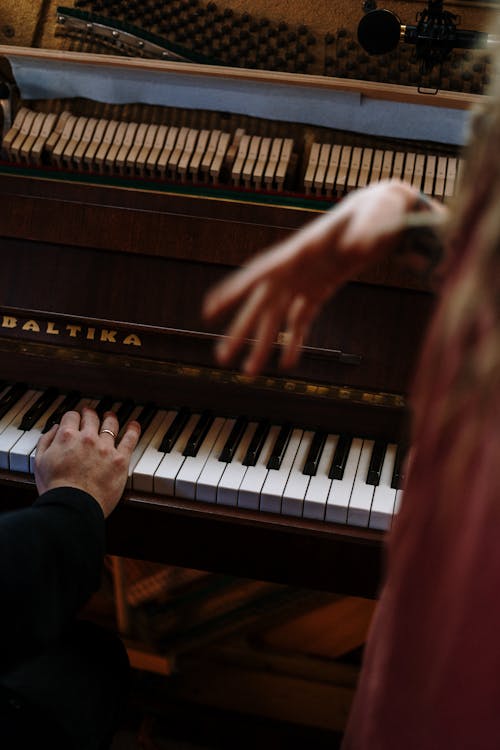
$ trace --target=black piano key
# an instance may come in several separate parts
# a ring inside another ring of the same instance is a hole
[[[392,477],[391,484],[392,489],[401,489],[404,479],[404,464],[406,456],[406,446],[398,445],[396,453],[395,464]]]
[[[375,486],[379,485],[382,468],[388,443],[380,441],[376,441],[373,448],[369,466],[367,476],[366,483]]]
[[[304,466],[303,473],[304,475],[315,476],[317,472],[318,466],[323,450],[327,435],[327,433],[323,431],[319,431],[314,435]]]
[[[345,468],[352,442],[352,437],[344,434],[339,437],[329,473],[329,479],[343,479]]]
[[[279,433],[267,465],[267,469],[279,469],[280,467],[289,442],[292,432],[292,426],[288,424],[284,424]]]
[[[2,392],[5,387],[6,389],[7,383],[6,381],[0,381],[0,393]]]
[[[239,416],[236,421],[226,442],[220,454],[219,461],[229,463],[233,458],[236,450],[248,425],[248,419],[243,416]]]
[[[266,420],[260,421],[253,436],[242,463],[246,466],[255,466],[270,429],[270,423]]]
[[[119,425],[119,430],[125,425],[127,421],[130,417],[135,407],[134,401],[130,399],[125,399],[121,404],[116,413],[116,415]]]
[[[140,425],[141,429],[141,433],[144,433],[149,426],[151,422],[158,410],[156,405],[150,402],[144,406],[139,414],[135,419]]]
[[[45,390],[25,414],[18,429],[27,431],[31,429],[38,420],[56,399],[59,394],[59,392],[56,388],[52,387]]]
[[[68,411],[73,410],[81,399],[81,394],[77,391],[72,391],[66,395],[66,396],[60,404],[48,418],[42,430],[42,434],[48,432],[54,424],[58,424],[61,420],[62,416]]]
[[[187,441],[183,453],[184,456],[196,456],[200,447],[208,432],[214,420],[212,413],[208,411],[204,411],[200,417],[193,431]]]
[[[112,409],[113,404],[115,400],[112,396],[106,395],[99,401],[95,408],[95,410],[101,421],[104,416],[104,414]]]
[[[0,400],[0,418],[2,418],[28,390],[28,386],[23,383],[15,383]]]
[[[162,452],[167,453],[171,451],[173,446],[178,439],[181,433],[185,427],[191,415],[190,409],[182,407],[176,416],[162,439],[159,449]]]

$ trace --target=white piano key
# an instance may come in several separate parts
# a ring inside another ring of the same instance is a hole
[[[328,496],[332,482],[328,475],[338,442],[338,435],[331,434],[327,436],[316,475],[311,477],[304,500],[303,517],[311,519],[324,520]]]
[[[154,147],[159,125],[155,124],[150,124],[147,130],[143,143],[136,160],[136,168],[141,174],[145,174],[146,167],[150,152]]]
[[[165,456],[165,452],[158,450],[163,438],[178,412],[174,410],[165,411],[161,410],[158,417],[158,425],[152,438],[133,470],[132,475],[132,485],[135,490],[153,493],[154,488],[154,475],[159,465]]]
[[[270,151],[269,158],[264,174],[264,181],[265,185],[268,189],[272,189],[275,177],[275,173],[278,165],[283,141],[281,138],[273,138]]]
[[[304,178],[304,184],[306,193],[310,193],[314,182],[321,149],[321,143],[314,142],[311,147],[308,163]]]
[[[359,188],[365,187],[369,182],[371,172],[371,168],[373,156],[373,148],[367,147],[363,148],[363,152],[359,174],[357,186]]]
[[[69,118],[72,117],[71,112],[64,110],[59,116],[50,134],[45,143],[45,151],[50,154],[51,154],[63,131],[66,123]]]
[[[128,123],[122,120],[117,127],[113,136],[113,139],[102,163],[102,167],[110,170],[111,171],[115,170],[115,163],[122,146],[128,127]]]
[[[82,134],[80,141],[75,150],[72,156],[73,163],[77,165],[77,167],[81,169],[82,167],[84,155],[93,138],[94,133],[99,121],[97,118],[89,118]]]
[[[128,155],[132,148],[134,143],[137,131],[139,127],[139,123],[135,122],[129,122],[125,131],[122,144],[115,158],[115,168],[119,170],[122,174],[126,174]]]
[[[444,192],[444,198],[450,198],[454,195],[456,175],[457,176],[458,161],[456,157],[448,157],[448,162],[446,180]]]
[[[364,527],[368,527],[375,486],[366,482],[368,471],[375,441],[371,440],[365,440],[362,447],[355,478],[349,502],[347,523],[351,525]]]
[[[17,400],[0,420],[0,433],[2,435],[6,428],[11,424],[18,414],[25,406],[28,401],[32,400],[34,391],[29,389],[22,397]]]
[[[405,152],[397,151],[394,156],[394,160],[392,170],[392,177],[396,179],[402,179],[404,172]]]
[[[11,146],[17,138],[22,125],[27,116],[30,111],[27,107],[21,107],[17,113],[11,127],[5,135],[2,142],[2,146],[7,155],[9,155]]]
[[[19,158],[19,152],[24,142],[28,137],[36,117],[37,113],[34,111],[28,110],[17,133],[15,138],[10,146],[9,153],[11,159],[17,161]]]
[[[347,176],[348,174],[352,151],[352,146],[348,145],[344,145],[342,148],[339,166],[336,178],[335,188],[337,197],[341,197],[345,193],[346,189]]]
[[[416,156],[412,182],[413,186],[420,190],[422,188],[422,184],[424,175],[425,165],[425,154],[417,154]]]
[[[385,531],[390,528],[392,520],[397,491],[391,487],[391,483],[394,467],[397,449],[396,444],[389,444],[387,447],[380,478],[379,484],[375,488],[369,523],[369,527]]]
[[[55,400],[40,417],[30,430],[25,432],[19,439],[11,449],[9,455],[9,466],[12,471],[30,473],[30,456],[37,445],[42,434],[42,430],[47,420],[63,401],[66,396],[60,395]]]
[[[196,486],[196,500],[203,502],[216,503],[217,495],[217,487],[221,477],[226,468],[227,463],[219,460],[220,455],[235,423],[236,419],[227,419],[220,432],[213,449],[198,479]]]
[[[47,116],[45,113],[39,112],[34,119],[28,136],[24,141],[20,149],[19,154],[22,160],[28,162],[30,161],[31,149],[38,138],[41,132]]]
[[[210,137],[201,162],[200,168],[203,175],[204,175],[207,180],[210,173],[211,165],[214,159],[221,134],[221,130],[211,130]]]
[[[214,184],[218,182],[225,158],[230,145],[231,137],[230,133],[222,132],[218,140],[216,150],[210,165],[209,176],[210,174],[210,179]]]
[[[384,153],[383,149],[375,149],[373,155],[370,174],[369,182],[372,183],[380,181],[382,169]]]
[[[437,160],[435,155],[428,155],[424,172],[424,182],[422,190],[428,196],[432,197],[434,193],[434,185],[436,168]]]
[[[326,176],[330,160],[331,148],[332,148],[331,144],[322,144],[318,160],[317,169],[314,177],[314,181],[313,185],[316,193],[321,194],[323,190]]]
[[[352,155],[351,162],[348,174],[346,188],[348,192],[356,189],[359,177],[362,155],[363,148],[359,147],[354,147],[352,151]]]
[[[403,180],[412,186],[416,159],[416,153],[412,152],[406,153],[406,156],[403,177]]]
[[[167,165],[167,172],[170,177],[174,178],[177,173],[178,165],[185,147],[188,136],[190,132],[190,128],[184,126],[180,128],[172,152],[169,157]]]
[[[294,459],[286,485],[282,496],[281,513],[287,515],[298,517],[302,517],[304,505],[304,501],[311,477],[303,473],[304,466],[315,432],[307,430],[303,433],[301,441]]]
[[[246,472],[247,468],[242,462],[243,461],[258,424],[257,422],[250,422],[247,427],[233,458],[233,460],[227,465],[218,485],[217,492],[217,503],[225,505],[236,506],[238,501],[238,491]]]
[[[448,158],[444,156],[439,156],[437,160],[436,177],[434,188],[434,196],[442,200],[444,196],[448,161]]]
[[[332,148],[327,172],[325,177],[324,186],[327,195],[332,195],[335,188],[337,173],[339,165],[342,147],[336,143]]]
[[[191,456],[187,457],[177,475],[175,481],[175,496],[194,500],[196,496],[196,484],[201,473],[210,455],[219,434],[224,424],[225,420],[221,417],[216,417],[213,422],[200,446],[196,456]]]
[[[250,144],[251,137],[245,133],[242,137],[239,143],[238,151],[231,172],[231,179],[235,185],[239,185],[243,176],[242,173]]]
[[[384,150],[383,163],[382,161],[381,175],[380,180],[386,180],[390,178],[392,174],[392,170],[394,157],[394,152],[390,150]]]
[[[275,179],[277,190],[283,190],[284,183],[287,175],[293,152],[294,141],[290,138],[284,138],[283,144],[275,174]]]
[[[281,513],[282,498],[293,463],[302,438],[303,431],[297,428],[292,431],[289,442],[279,469],[270,469],[262,488],[261,496],[260,509],[266,512]]]
[[[42,395],[42,391],[31,390],[25,395],[29,394],[29,398],[25,400],[23,405],[11,421],[2,431],[0,435],[0,469],[9,469],[9,451],[26,431],[20,429],[20,425],[23,418],[26,413],[36,400]]]
[[[246,187],[250,188],[252,185],[254,168],[256,163],[261,141],[261,136],[252,136],[250,141],[246,159],[242,170],[242,174]]]
[[[190,162],[194,154],[199,133],[198,129],[190,129],[187,135],[184,147],[177,165],[177,172],[183,182],[186,182]]]
[[[256,164],[253,175],[254,182],[257,188],[261,186],[268,159],[271,143],[271,137],[264,137],[262,139]]]
[[[166,453],[155,472],[153,482],[153,489],[160,494],[174,495],[175,491],[175,479],[180,469],[186,458],[183,454],[184,449],[187,441],[194,429],[201,415],[199,414],[193,414],[189,419],[184,429],[169,453]]]
[[[127,483],[127,487],[130,488],[133,486],[133,478],[134,472],[139,462],[150,445],[158,429],[163,422],[165,413],[165,410],[159,410],[154,416],[146,429],[141,434],[138,442],[132,453],[129,465]],[[129,419],[127,422],[137,419],[141,412],[143,407],[139,406],[133,410]],[[119,440],[126,428],[126,423],[120,433]]]
[[[248,466],[238,491],[238,506],[244,508],[258,510],[260,506],[260,497],[263,486],[269,472],[267,465],[280,430],[280,426],[272,426],[270,429],[259,456],[254,466]]]
[[[147,123],[139,123],[134,133],[132,144],[127,153],[125,161],[125,173],[134,173],[135,171],[138,155],[143,147],[149,126]],[[124,137],[124,141],[127,134],[127,132]]]
[[[350,498],[355,478],[363,442],[360,438],[353,438],[342,479],[333,479],[328,497],[325,516],[325,520],[343,524],[347,524],[347,515]]]
[[[45,147],[45,145],[53,130],[57,121],[57,115],[53,113],[45,114],[45,118],[40,132],[30,149],[29,159],[31,163],[39,165],[41,162],[42,153]]]
[[[209,141],[210,131],[206,129],[200,131],[194,152],[189,164],[188,173],[192,176],[193,181],[197,181],[199,178],[199,173],[204,155]]]

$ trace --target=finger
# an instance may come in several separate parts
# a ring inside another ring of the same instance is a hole
[[[97,414],[93,409],[87,408],[83,408],[82,412],[82,416],[80,426],[81,431],[95,436],[98,432],[100,420]]]
[[[254,290],[233,321],[228,330],[225,338],[220,341],[216,348],[216,357],[220,364],[227,364],[233,359],[254,327],[258,318],[265,309],[268,284],[261,284]]]
[[[59,425],[55,423],[47,433],[42,434],[38,441],[36,449],[36,458],[39,459],[48,448],[49,448],[53,441],[57,432]]]
[[[257,257],[246,267],[231,274],[206,295],[202,311],[205,319],[212,320],[219,317],[247,297],[257,285],[272,274],[274,270],[283,263],[286,253],[286,247],[284,243],[274,249],[269,249]]]
[[[141,432],[141,428],[138,422],[134,421],[130,421],[127,425],[116,451],[120,453],[129,461],[133,451],[137,445]]]
[[[318,308],[318,304],[312,304],[305,296],[300,296],[295,299],[290,308],[287,324],[287,333],[280,360],[280,367],[284,369],[288,369],[294,366],[298,360],[303,342],[307,335],[311,325],[312,321],[316,315]]]
[[[77,431],[80,429],[81,415],[76,411],[72,410],[72,411],[65,412],[60,421],[60,428],[69,428],[73,429]]]
[[[119,432],[119,422],[117,417],[115,413],[111,411],[107,411],[104,415],[99,431],[100,437],[101,435],[103,439],[115,441],[117,437]]]
[[[266,312],[262,317],[259,323],[256,334],[256,340],[250,354],[247,358],[243,366],[244,372],[249,375],[257,375],[263,368],[269,357],[269,354],[276,339],[282,317],[283,306],[279,305]]]

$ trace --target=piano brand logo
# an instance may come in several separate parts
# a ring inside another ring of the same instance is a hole
[[[41,322],[33,319],[24,320],[11,316],[3,315],[2,320],[1,327],[7,329],[15,329],[27,332],[50,336],[58,336],[62,335],[70,338],[114,344],[121,344],[131,346],[142,346],[141,338],[137,334],[121,332],[112,329],[100,328],[72,323],[65,324],[64,322],[45,321]]]

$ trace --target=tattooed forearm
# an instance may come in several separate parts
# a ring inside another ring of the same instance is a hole
[[[435,285],[439,278],[439,269],[444,259],[444,246],[442,234],[443,214],[436,210],[434,202],[421,194],[417,198],[412,212],[408,215],[406,223],[395,251],[395,256],[401,260],[407,268],[421,277],[431,285]]]

